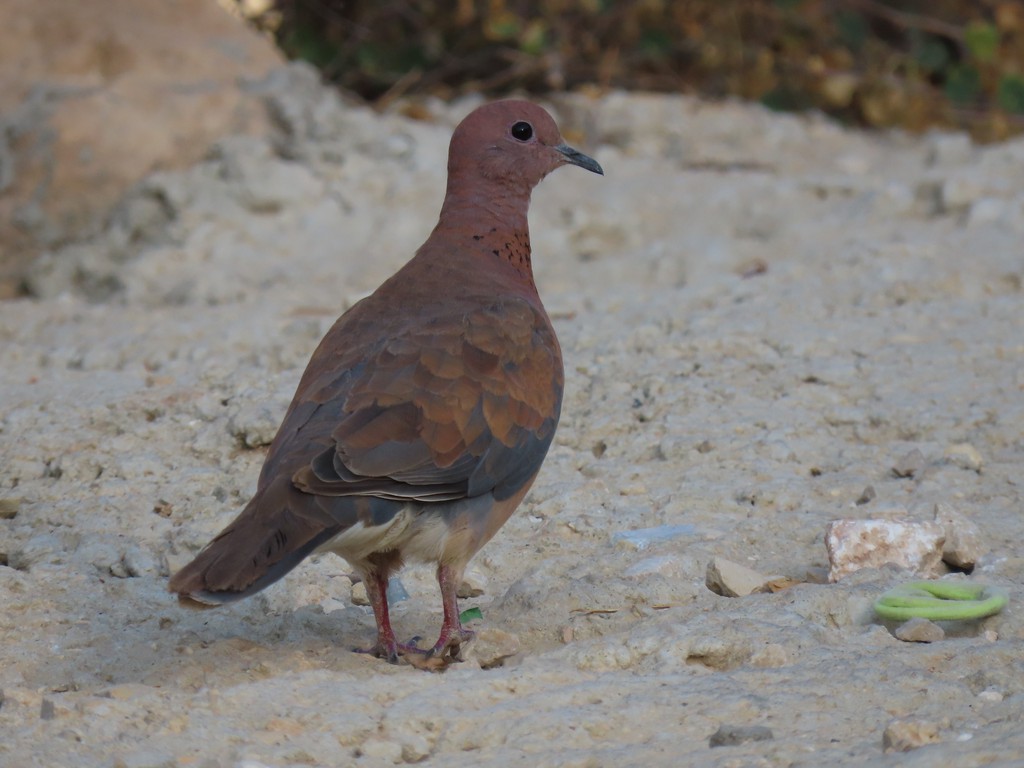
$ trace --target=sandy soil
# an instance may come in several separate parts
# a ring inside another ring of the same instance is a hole
[[[608,176],[561,169],[536,191],[531,218],[537,279],[564,346],[567,393],[556,444],[523,507],[475,561],[483,637],[464,662],[437,676],[349,652],[374,632],[369,608],[353,604],[346,563],[330,556],[309,561],[263,595],[217,611],[186,612],[166,592],[166,578],[230,519],[253,489],[264,451],[313,347],[337,314],[409,257],[433,225],[443,192],[445,151],[451,128],[473,104],[426,105],[434,120],[417,121],[342,104],[300,68],[290,68],[264,87],[282,127],[277,142],[227,138],[209,160],[185,172],[153,176],[124,201],[102,238],[43,260],[32,279],[42,299],[0,303],[0,764],[12,766],[365,766],[389,764],[567,766],[1010,765],[1023,760],[1024,651],[1021,466],[1024,462],[1024,141],[977,149],[962,136],[882,137],[847,131],[816,117],[777,116],[752,106],[633,95],[559,98],[551,104],[572,143],[597,156]],[[947,639],[931,644],[903,643],[872,616],[871,602],[909,575],[890,568],[863,570],[836,584],[823,583],[825,525],[840,516],[930,519],[936,502],[949,503],[980,527],[986,552],[970,579],[1008,587],[1013,603],[998,617],[947,629]],[[705,588],[705,567],[714,555],[802,583],[776,593],[728,599]],[[430,570],[412,567],[401,578],[409,597],[394,607],[399,632],[433,639],[441,613]],[[710,738],[722,726],[770,728],[770,739],[712,748]],[[893,464],[915,447],[926,461],[910,479],[893,476]],[[883,752],[885,729],[921,746],[903,754]],[[981,454],[981,467],[946,453],[964,442]],[[869,484],[876,498],[855,504]],[[519,652],[495,662],[509,643]]]

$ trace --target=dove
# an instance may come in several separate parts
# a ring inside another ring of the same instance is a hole
[[[314,351],[265,459],[254,496],[231,523],[170,580],[169,587],[186,605],[213,606],[245,598],[276,582],[312,553],[333,552],[346,560],[364,582],[376,623],[377,641],[363,651],[393,663],[403,661],[429,669],[441,669],[459,657],[460,647],[474,635],[461,624],[456,592],[467,563],[511,516],[534,482],[554,437],[561,410],[564,376],[560,346],[534,281],[527,214],[532,190],[549,172],[569,164],[603,175],[600,164],[565,143],[552,117],[543,108],[523,100],[503,100],[479,106],[456,127],[449,146],[447,189],[437,224],[423,244],[400,270],[340,316]],[[408,561],[435,564],[443,611],[440,637],[429,649],[397,640],[389,618],[388,580]]]

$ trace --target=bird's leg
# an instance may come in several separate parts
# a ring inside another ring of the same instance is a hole
[[[377,641],[373,646],[365,649],[357,648],[355,652],[366,653],[386,660],[390,663],[397,664],[400,658],[408,654],[423,655],[424,651],[416,647],[414,643],[398,643],[391,625],[387,597],[387,588],[389,579],[388,570],[382,569],[375,569],[365,573],[363,577],[369,601],[373,610],[377,627]]]
[[[472,631],[462,627],[457,599],[457,588],[461,579],[462,569],[443,564],[439,564],[437,571],[437,577],[441,593],[443,606],[443,620],[440,637],[429,653],[432,656],[443,658],[447,655],[454,659],[458,654],[461,644],[470,640],[475,635]]]
[[[433,670],[442,670],[457,659],[460,646],[474,636],[473,632],[462,627],[457,602],[457,589],[462,573],[462,569],[442,564],[437,568],[437,579],[441,591],[444,616],[440,636],[436,644],[431,649],[420,649],[413,643],[398,643],[390,622],[387,598],[388,570],[375,568],[363,574],[367,595],[374,612],[378,635],[376,644],[369,648],[355,650],[395,663],[401,658],[416,667]]]
[[[365,653],[385,659],[391,663],[397,663],[399,658],[399,647],[390,623],[389,611],[386,591],[389,578],[386,571],[375,569],[362,574],[368,598],[374,613],[377,630],[377,640],[375,645],[369,648],[355,650],[361,653]]]

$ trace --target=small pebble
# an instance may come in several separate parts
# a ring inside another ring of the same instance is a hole
[[[942,641],[945,637],[944,629],[930,620],[915,617],[900,625],[894,632],[895,638],[907,642],[928,643]]]
[[[890,723],[885,729],[883,736],[883,748],[885,752],[906,752],[928,744],[940,742],[939,731],[937,724],[928,721],[918,720],[897,720]]]
[[[859,506],[866,504],[876,498],[876,492],[873,486],[867,485],[854,503]]]
[[[50,699],[45,698],[41,700],[40,713],[40,718],[43,720],[51,720],[55,718],[55,707],[54,702]]]
[[[0,519],[7,520],[13,519],[17,516],[22,499],[18,498],[9,497],[0,499]]]
[[[370,604],[367,594],[365,583],[361,581],[352,585],[351,592],[351,600],[354,605],[367,606]]]
[[[893,474],[897,477],[904,478],[910,478],[921,472],[925,465],[925,458],[921,451],[915,448],[904,455],[893,465],[892,470]]]
[[[736,597],[745,596],[757,591],[762,588],[768,579],[762,574],[744,566],[722,558],[714,557],[707,565],[705,580],[706,586],[714,593],[728,597]]]
[[[709,738],[709,746],[712,748],[726,746],[734,746],[750,742],[772,740],[774,736],[770,728],[763,726],[749,726],[721,725],[717,731]]]
[[[960,443],[949,446],[944,453],[945,460],[963,469],[980,473],[982,468],[983,460],[981,453],[972,445],[967,443]]]
[[[498,629],[490,628],[483,628],[476,631],[474,638],[466,647],[462,654],[464,659],[468,661],[474,661],[483,669],[490,669],[501,666],[506,659],[520,652],[521,646],[518,636]]]
[[[136,577],[159,574],[160,568],[158,560],[149,550],[139,546],[129,544],[125,546],[122,556],[122,562],[128,577]]]
[[[983,545],[981,531],[973,522],[948,503],[937,502],[934,509],[934,517],[936,522],[943,526],[945,533],[942,558],[944,562],[956,568],[971,571],[978,560],[988,549]]]
[[[1003,693],[994,689],[986,689],[978,694],[979,699],[986,702],[997,703],[1002,702],[1004,698]]]
[[[457,596],[464,599],[481,596],[486,592],[487,584],[487,578],[477,569],[470,567],[465,572],[457,589]]]

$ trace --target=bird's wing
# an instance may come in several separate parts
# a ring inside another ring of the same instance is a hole
[[[293,473],[293,484],[306,493],[329,497],[366,496],[397,500],[440,501],[471,497],[491,492],[499,499],[513,495],[539,468],[553,436],[560,409],[563,379],[560,351],[546,315],[523,299],[509,298],[464,311],[447,313],[430,319],[376,345],[372,355],[343,370],[330,370],[331,359],[312,358],[309,375],[280,431],[285,436],[275,453],[306,458]]]

